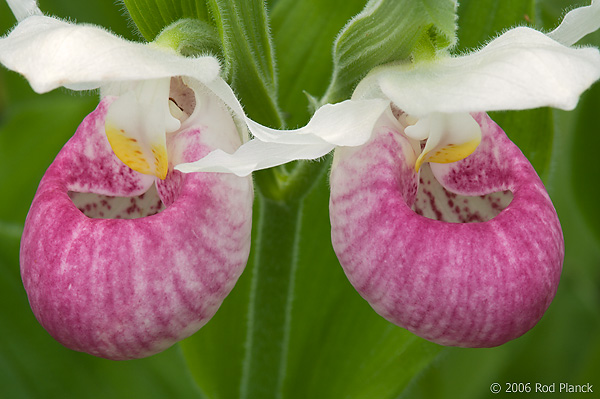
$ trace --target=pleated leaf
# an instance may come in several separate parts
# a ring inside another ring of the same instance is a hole
[[[205,0],[122,0],[125,6],[135,24],[146,40],[151,41],[160,33],[163,28],[180,19],[189,18],[193,18],[205,21],[209,20],[208,9]]]
[[[346,25],[336,40],[334,47],[334,74],[325,98],[329,102],[339,102],[349,97],[358,81],[376,66],[390,62],[409,61],[412,55],[431,56],[437,51],[452,46],[456,41],[455,9],[457,4],[455,0],[370,0],[361,12]]]

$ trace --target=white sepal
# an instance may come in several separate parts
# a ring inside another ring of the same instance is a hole
[[[189,76],[201,82],[206,82],[218,77],[220,67],[218,61],[212,57],[185,58],[173,52],[150,44],[144,44],[128,41],[92,25],[72,24],[53,18],[35,15],[25,19],[7,36],[0,38],[0,62],[8,68],[24,75],[36,92],[41,93],[63,86],[73,90],[87,90],[97,88],[109,82],[130,81],[165,78],[175,76]]]
[[[569,48],[558,43],[542,33],[529,28],[519,27],[505,33],[480,50],[467,55],[408,65],[404,64],[379,67],[369,74],[357,87],[352,99],[379,98],[388,98],[399,108],[410,115],[421,117],[435,112],[458,113],[503,110],[517,110],[548,106],[569,110],[575,107],[582,92],[600,77],[600,53],[595,48]]]

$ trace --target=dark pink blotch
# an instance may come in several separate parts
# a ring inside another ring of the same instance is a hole
[[[379,126],[370,142],[357,149],[337,148],[331,175],[330,213],[333,245],[344,271],[353,285],[380,315],[424,338],[443,345],[469,347],[494,347],[521,336],[538,322],[550,304],[556,292],[562,268],[564,244],[558,217],[542,183],[531,165],[521,152],[486,114],[475,114],[475,118],[482,128],[483,140],[476,152],[464,160],[450,164],[432,164],[433,174],[448,193],[443,202],[448,213],[439,217],[444,220],[459,218],[454,222],[435,220],[419,215],[411,208],[416,202],[429,203],[429,198],[417,198],[419,177],[414,171],[414,153],[406,140],[392,124]],[[489,208],[490,216],[467,221],[487,220],[479,223],[458,223],[465,211],[455,195],[478,197],[478,202]],[[514,196],[509,205],[499,212],[499,201],[504,198],[508,189]],[[479,197],[494,192],[500,192],[497,197]]]
[[[253,192],[250,179],[224,174],[207,173],[183,174],[171,171],[166,181],[158,183],[158,193],[168,206],[158,214],[129,220],[89,218],[76,208],[68,192],[88,192],[111,196],[135,197],[148,191],[155,178],[134,172],[114,157],[104,133],[104,120],[110,99],[105,99],[82,123],[73,137],[61,151],[42,179],[27,218],[21,244],[21,272],[32,310],[43,327],[62,344],[72,349],[115,360],[145,357],[161,351],[195,332],[211,318],[242,272],[249,254]],[[215,142],[213,134],[238,134],[230,131],[219,132],[199,125],[183,131],[170,139],[169,146],[179,146],[179,161],[194,161],[213,149],[206,141]],[[105,197],[98,196],[97,206],[107,209]],[[151,202],[150,215],[158,210],[156,202]],[[133,200],[136,206],[142,202]]]

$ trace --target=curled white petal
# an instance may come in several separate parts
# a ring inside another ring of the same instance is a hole
[[[203,139],[207,145],[232,153],[238,148],[241,141],[243,143],[248,141],[248,135],[246,127],[244,123],[236,123],[236,119],[232,118],[231,109],[221,97],[206,86],[190,78],[183,78],[183,83],[193,91],[195,99],[193,111],[189,118],[182,123],[181,129],[192,129],[198,126],[202,126],[206,131],[211,133],[206,135]],[[225,85],[237,103],[237,101],[231,89],[220,77],[215,80],[220,81]],[[241,107],[236,113],[241,111]]]
[[[547,106],[569,110],[575,107],[581,93],[600,77],[600,53],[595,48],[569,48],[558,43],[540,32],[529,28],[521,27],[511,30],[494,40],[481,50],[464,56],[452,57],[410,65],[390,65],[377,68],[360,83],[353,95],[354,99],[375,98],[388,98],[398,107],[409,114],[419,117],[435,112],[451,113],[525,109]]]
[[[193,163],[184,163],[178,165],[174,168],[185,173],[194,172],[213,172],[232,173],[242,177],[248,175],[254,171],[268,168],[286,163],[292,161],[302,159],[316,159],[332,151],[335,146],[327,143],[302,145],[265,142],[257,139],[253,139],[239,147],[232,155],[221,150],[217,150],[213,151],[203,158]]]
[[[558,42],[568,46],[572,45],[588,34],[600,29],[600,0],[593,0],[591,5],[574,9],[567,13],[559,26],[554,30],[548,34],[549,37]]]
[[[190,76],[202,82],[210,81],[218,76],[220,67],[218,61],[212,57],[186,58],[158,47],[125,40],[98,27],[90,25],[72,24],[53,18],[35,15],[25,19],[7,36],[0,38],[0,62],[8,68],[24,75],[36,92],[43,93],[62,86],[75,90],[95,89],[108,82],[131,81],[165,78],[175,76]]]
[[[361,145],[368,141],[371,136],[374,126],[383,113],[391,109],[389,101],[380,99],[373,100],[353,101],[348,100],[335,104],[327,104],[319,108],[306,126],[295,130],[280,130],[270,129],[260,125],[253,121],[249,120],[247,122],[252,133],[258,138],[267,142],[291,144],[312,144],[327,143],[339,146],[356,146]]]
[[[39,8],[36,0],[7,0],[8,5],[18,21],[21,21],[30,16],[35,15],[43,15]]]

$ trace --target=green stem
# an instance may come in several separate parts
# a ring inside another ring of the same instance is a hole
[[[223,76],[233,88],[245,107],[245,111],[251,118],[264,125],[279,128],[283,126],[283,118],[277,104],[276,95],[276,79],[272,45],[270,40],[265,2],[261,0],[208,0],[209,5],[223,44],[223,50],[225,58]]]
[[[326,158],[318,161],[298,161],[291,171],[286,171],[285,166],[281,166],[261,171],[255,172],[255,183],[262,195],[274,201],[300,201],[307,195],[323,173],[328,169],[331,163],[332,156],[326,156]]]
[[[246,338],[246,351],[243,365],[240,392],[240,399],[262,398],[260,399],[281,398],[286,370],[290,331],[292,299],[294,295],[294,282],[297,264],[298,233],[302,209],[301,202],[281,202],[259,196],[260,203],[259,240],[256,244],[257,249],[253,271],[248,313],[248,326]]]

